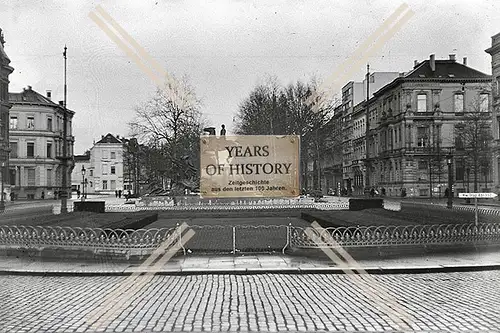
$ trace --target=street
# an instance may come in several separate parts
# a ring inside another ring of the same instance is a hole
[[[105,332],[160,331],[245,331],[326,330],[330,331],[347,330],[369,330],[373,331],[398,330],[397,326],[371,296],[364,294],[359,286],[353,283],[350,276],[317,274],[309,275],[260,274],[256,275],[214,275],[156,276],[142,288],[135,291],[126,306],[108,321]],[[497,330],[500,319],[500,271],[422,274],[377,275],[373,276],[404,309],[411,318],[410,328],[417,331],[468,330]],[[97,277],[61,277],[1,276],[0,281],[0,332],[92,332],[86,321],[91,310],[104,301],[106,295],[113,291],[126,277],[101,276]]]

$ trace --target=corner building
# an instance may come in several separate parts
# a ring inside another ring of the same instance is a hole
[[[462,63],[457,62],[454,55],[450,55],[449,59],[437,60],[432,54],[429,59],[419,63],[415,61],[414,68],[378,90],[369,101],[369,112],[366,116],[366,105],[362,105],[368,125],[368,138],[365,142],[367,149],[365,174],[368,170],[370,184],[364,184],[368,187],[384,188],[387,196],[400,196],[404,193],[411,197],[443,197],[446,189],[448,177],[446,156],[451,153],[453,157],[453,190],[456,195],[472,188],[473,179],[467,175],[468,166],[463,163],[464,159],[456,144],[457,133],[461,130],[457,126],[466,119],[465,115],[475,101],[480,100],[482,112],[491,112],[491,76],[468,67],[465,57]],[[491,169],[480,173],[479,184],[479,191],[488,191],[493,187]]]
[[[490,54],[492,58],[492,81],[493,103],[492,111],[493,113],[493,121],[492,125],[493,137],[493,178],[494,186],[493,191],[498,194],[500,194],[500,32],[492,37],[492,46],[485,51]]]

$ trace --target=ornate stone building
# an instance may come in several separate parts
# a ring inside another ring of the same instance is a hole
[[[387,196],[401,196],[403,192],[409,196],[434,197],[443,196],[446,188],[448,175],[447,171],[446,156],[451,153],[453,158],[454,193],[472,191],[473,179],[479,191],[489,191],[492,186],[491,169],[478,170],[476,179],[469,175],[472,168],[457,140],[463,123],[471,110],[477,104],[486,116],[491,115],[491,76],[468,67],[465,58],[463,63],[456,62],[454,54],[445,60],[436,60],[432,54],[430,58],[420,63],[415,62],[414,69],[397,78],[374,93],[374,97],[369,100],[369,136],[367,144],[370,181],[369,187],[384,188]]]
[[[490,54],[492,58],[492,73],[493,81],[492,85],[493,97],[493,122],[492,127],[493,133],[493,149],[494,147],[493,156],[493,169],[494,191],[499,194],[500,190],[500,33],[499,33],[492,37],[492,46],[485,51]]]
[[[43,96],[29,86],[19,93],[9,93],[9,99],[12,106],[10,113],[9,125],[10,133],[10,165],[9,169],[11,189],[20,199],[29,199],[54,198],[56,191],[62,190],[62,163],[60,159],[63,155],[63,121],[64,109],[62,100],[58,105],[52,101],[50,91],[47,92],[47,96]],[[74,136],[72,134],[72,125],[73,111],[68,110],[68,149],[67,156],[73,157]],[[74,165],[69,159],[68,164],[68,181],[67,186],[69,189],[71,182],[71,173]]]
[[[0,188],[3,188],[3,200],[9,200],[10,187],[8,179],[9,159],[9,110],[11,106],[9,102],[8,85],[9,87],[9,76],[14,70],[10,65],[10,60],[4,49],[5,42],[2,30],[0,28],[0,183],[1,181]]]

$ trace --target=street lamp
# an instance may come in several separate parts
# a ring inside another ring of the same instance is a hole
[[[86,171],[84,165],[82,165],[81,174],[82,172],[82,186],[81,201],[84,201],[85,193],[85,175]]]
[[[452,190],[453,178],[452,171],[453,157],[451,153],[451,151],[447,156],[446,160],[448,167],[448,196],[447,207],[448,209],[452,209],[453,204],[452,197]]]

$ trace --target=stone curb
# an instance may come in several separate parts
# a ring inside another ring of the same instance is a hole
[[[268,274],[345,274],[344,268],[336,267],[318,267],[316,268],[251,268],[207,269],[191,268],[172,270],[165,270],[157,272],[153,275],[166,276],[209,275],[245,275]],[[441,273],[466,272],[488,271],[500,269],[500,263],[496,264],[458,265],[408,266],[410,267],[398,266],[377,267],[377,266],[359,268],[372,275],[397,274],[418,274]],[[115,271],[64,271],[24,270],[18,270],[0,269],[0,276],[12,275],[23,276],[62,277],[81,276],[95,277],[100,276],[129,276],[135,271],[131,269],[127,269]],[[359,274],[354,266],[349,269]]]

